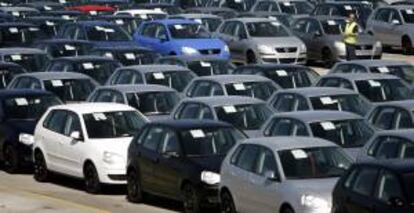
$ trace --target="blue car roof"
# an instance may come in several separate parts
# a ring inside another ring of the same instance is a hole
[[[158,23],[166,25],[183,24],[200,24],[197,22],[192,20],[180,19],[161,19],[163,20],[158,20],[150,21],[150,23]]]
[[[0,90],[0,99],[20,96],[37,96],[48,95],[52,95],[52,93],[44,90],[23,89],[22,89],[10,89],[6,90]]]
[[[196,120],[188,119],[178,120],[174,120],[170,119],[172,120],[164,120],[151,122],[151,123],[147,125],[160,125],[167,126],[174,129],[179,130],[195,129],[206,128],[225,128],[232,127],[230,124],[219,121],[209,120]]]

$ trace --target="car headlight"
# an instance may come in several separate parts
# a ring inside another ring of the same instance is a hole
[[[264,54],[273,54],[274,52],[273,48],[266,45],[258,45],[258,49],[259,53]]]
[[[329,210],[330,210],[331,206],[330,206],[329,202],[322,198],[317,197],[312,195],[302,195],[301,199],[301,203],[302,205],[312,209]]]
[[[201,174],[201,181],[208,184],[212,185],[220,183],[221,178],[219,174],[213,172],[207,171],[203,171]]]
[[[307,51],[307,48],[305,44],[303,42],[300,46],[300,52],[303,53]]]
[[[20,142],[26,145],[32,145],[34,142],[34,136],[30,134],[25,133],[21,133],[20,135],[19,133],[19,142]]]
[[[191,47],[182,47],[181,50],[183,54],[188,55],[193,55],[198,53],[199,52],[195,49]]]
[[[112,164],[119,164],[124,162],[124,160],[123,156],[120,155],[116,153],[105,151],[103,154],[103,160],[105,163]]]
[[[334,44],[335,49],[342,51],[345,51],[346,47],[344,42],[338,41],[337,40]]]
[[[224,52],[228,52],[229,54],[230,50],[229,47],[227,46],[229,45],[225,45],[224,48]]]

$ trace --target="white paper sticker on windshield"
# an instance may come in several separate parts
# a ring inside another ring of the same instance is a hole
[[[11,59],[14,61],[18,61],[22,60],[22,56],[20,55],[11,55]]]
[[[283,77],[284,76],[288,76],[288,73],[284,70],[276,70],[276,74],[279,76]]]
[[[76,50],[76,47],[71,45],[65,44],[64,46],[65,50],[70,51]]]
[[[328,20],[327,22],[329,26],[330,25],[331,26],[336,25],[336,21],[332,20]]]
[[[176,30],[180,30],[184,28],[182,25],[174,25],[174,27]]]
[[[211,63],[210,62],[206,62],[200,61],[201,66],[204,67],[211,67]]]
[[[277,17],[271,16],[269,16],[268,19],[273,20],[277,20]]]
[[[148,19],[148,15],[146,14],[141,14],[138,16],[142,19]]]
[[[82,65],[84,69],[89,69],[87,70],[91,69],[94,69],[94,65],[92,63],[88,62],[89,63],[83,63]]]
[[[278,22],[271,22],[271,25],[278,27],[280,26],[280,23]]]
[[[62,18],[66,20],[70,20],[71,19],[69,15],[62,15]]]
[[[308,157],[307,153],[303,150],[301,149],[297,149],[295,150],[291,150],[291,152],[294,158],[297,159],[304,159]]]
[[[47,10],[51,10],[53,9],[49,6],[44,6],[44,9]]]
[[[412,15],[410,14],[414,14],[414,13],[413,9],[406,9],[406,13]]]
[[[125,53],[125,55],[126,59],[131,60],[135,60],[136,59],[135,54],[131,53]]]
[[[243,1],[241,0],[234,0],[236,4],[237,3],[241,3]]]
[[[9,30],[9,32],[14,34],[17,33],[18,33],[18,28],[14,27],[10,27]]]
[[[377,68],[380,73],[389,73],[389,69],[386,67],[379,67]]]
[[[30,27],[29,30],[30,31],[39,31],[39,28],[34,27]]]
[[[236,113],[237,112],[237,108],[236,110],[235,106],[230,106],[232,105],[228,106],[223,106],[223,110],[227,113]]]
[[[200,19],[194,19],[194,21],[200,24],[202,24],[202,20]]]
[[[123,25],[124,23],[124,21],[119,19],[120,20],[115,20],[115,23],[119,25]]]
[[[47,26],[55,26],[55,23],[50,21],[47,21],[45,22]]]
[[[163,73],[153,73],[153,77],[156,79],[165,79],[165,77]]]
[[[324,130],[332,130],[336,129],[335,125],[331,122],[327,121],[328,122],[321,122],[320,124]]]
[[[66,0],[59,0],[60,3],[66,3]]]
[[[195,130],[190,130],[190,134],[191,134],[193,138],[204,138],[205,136],[205,132],[204,134],[203,130],[199,129]]]
[[[352,7],[350,5],[346,5],[344,6],[345,10],[349,10],[347,11],[352,10]]]
[[[95,120],[97,121],[106,120],[107,118],[104,113],[94,113],[92,114]]]
[[[283,5],[286,6],[291,6],[291,3],[289,2],[284,2]]]
[[[26,98],[16,98],[15,101],[18,106],[27,106],[29,104]]]
[[[237,90],[246,90],[246,88],[244,84],[242,83],[237,83],[233,84],[234,89]]]
[[[333,101],[331,97],[321,97],[320,99],[322,103],[322,104],[327,105],[335,103],[334,99]]]
[[[97,15],[97,11],[90,11],[89,14],[93,15]]]
[[[13,14],[11,15],[16,16],[20,16],[20,13],[17,11],[15,11],[11,13]]]
[[[113,54],[110,52],[108,52],[104,54],[104,56],[109,58],[113,58]]]
[[[372,87],[380,87],[381,85],[381,83],[377,81],[373,80],[368,80],[369,85]]]
[[[52,80],[51,82],[53,87],[62,87],[63,86],[63,82],[60,80]]]

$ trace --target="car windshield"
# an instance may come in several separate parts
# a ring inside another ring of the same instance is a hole
[[[410,89],[405,85],[404,85],[400,79],[381,79],[377,80],[364,80],[356,81],[356,85],[360,94],[364,95],[368,99],[372,102],[376,102],[393,101],[409,99],[412,97]]]
[[[313,8],[313,7],[309,2],[303,1],[292,1],[290,2],[286,1],[282,1],[284,2],[279,2],[279,6],[281,10],[282,13],[293,14],[298,14],[296,15],[305,14],[309,14],[312,12]]]
[[[101,84],[105,84],[108,79],[112,74],[119,66],[118,62],[112,61],[87,61],[77,64],[78,68],[77,67],[78,72],[85,74],[91,77]]]
[[[126,31],[131,34],[135,33],[134,32],[142,22],[142,19],[138,18],[127,18],[125,19],[119,18],[115,19],[112,19],[111,22],[116,24],[123,28]]]
[[[405,23],[413,24],[414,22],[414,9],[403,9],[405,10],[400,10],[403,17]]]
[[[326,96],[314,97],[310,98],[312,105],[313,109],[316,110],[326,110],[347,111],[352,112],[360,115],[363,116],[366,114],[371,107],[371,104],[356,94],[351,94],[349,95],[344,95]]]
[[[324,121],[311,123],[310,126],[312,130],[313,135],[316,137],[322,138],[333,142],[345,148],[362,147],[366,142],[374,133],[372,129],[366,124],[364,120],[360,119],[351,119],[347,120]]]
[[[243,134],[236,129],[227,127],[228,128],[214,128],[194,129],[182,131],[179,134],[183,143],[183,147],[185,154],[189,157],[200,157],[204,156],[225,155],[234,145],[238,141],[245,138]]]
[[[180,99],[176,92],[148,92],[144,93],[127,93],[126,95],[129,105],[137,109],[142,113],[148,116],[153,115],[168,115],[173,109]]]
[[[339,20],[329,20],[321,21],[321,23],[324,33],[330,35],[342,35],[344,31],[346,25],[346,21],[341,19],[337,19]]]
[[[111,112],[100,112],[88,114],[84,114],[83,117],[88,135],[89,138],[94,139],[110,138],[131,137],[134,135],[137,130],[141,129],[145,122],[144,118],[135,111],[115,111]]]
[[[225,61],[195,61],[191,62],[188,62],[188,68],[198,75],[199,76],[207,76],[225,74],[229,74],[230,69],[233,69],[229,62]]]
[[[358,3],[352,3],[354,4],[350,4],[338,5],[332,13],[333,16],[337,16],[348,17],[350,13],[355,13],[356,17],[359,19],[364,19],[370,15],[372,11],[372,10],[368,4]]]
[[[351,161],[340,147],[317,147],[315,148],[303,148],[287,150],[283,150],[278,152],[284,173],[287,179],[305,179],[322,178],[339,177],[344,174],[351,164]]]
[[[412,84],[414,83],[414,66],[412,65],[397,65],[393,66],[387,66],[371,67],[370,70],[371,72],[376,73],[387,73],[395,75],[406,81],[407,83]]]
[[[223,21],[219,18],[202,18],[204,19],[199,20],[201,19],[195,19],[195,21],[200,22],[211,32],[217,31],[216,30],[222,22]]]
[[[78,44],[73,44],[67,43],[69,44],[58,44],[48,45],[45,49],[53,58],[64,57],[73,56],[86,55],[88,51],[89,51],[91,47],[90,45]]]
[[[231,104],[225,106],[215,107],[216,114],[219,120],[224,121],[233,125],[243,130],[258,130],[268,118],[272,115],[272,111],[264,104],[256,104],[234,105],[229,105]]]
[[[209,32],[205,29],[203,25],[199,24],[173,24],[168,26],[171,36],[174,39],[194,39],[205,38],[209,38],[211,37]]]
[[[38,71],[42,71],[46,64],[48,63],[49,59],[46,54],[23,54],[15,53],[17,54],[5,55],[4,57],[4,61],[16,63],[20,65],[30,72]]]
[[[149,84],[158,84],[167,86],[176,90],[181,93],[187,85],[193,78],[194,77],[190,72],[186,71],[170,71],[166,72],[146,73],[146,82]]]
[[[0,31],[0,43],[7,43],[26,44],[30,44],[34,41],[42,37],[42,33],[38,27],[28,27],[16,26],[12,26],[10,27],[2,27]]]
[[[314,71],[307,68],[297,68],[283,67],[285,68],[268,70],[264,72],[264,76],[272,80],[276,83],[283,88],[294,88],[307,87],[311,86],[314,81],[318,78],[318,76]]]
[[[24,73],[24,70],[18,66],[7,66],[3,67],[0,67],[0,89],[3,89],[7,87],[7,86],[11,81],[15,75],[19,74]]]
[[[60,100],[54,96],[50,95],[43,96],[36,96],[18,97],[10,98],[3,100],[3,109],[5,118],[9,120],[30,120],[39,119],[48,108],[52,106],[61,104]]]
[[[132,39],[130,35],[119,26],[115,25],[108,25],[106,26],[97,26],[87,27],[86,30],[87,37],[92,41],[131,41]]]
[[[120,52],[115,52],[109,53],[117,60],[125,66],[133,65],[148,64],[155,64],[155,62],[157,58],[157,54],[151,51],[124,51]],[[107,56],[108,52],[102,52],[102,55]]]
[[[260,82],[247,82],[235,83],[227,84],[225,85],[227,92],[228,95],[232,95],[247,96],[264,100],[267,100],[276,90],[275,86],[270,82],[266,82],[262,81]]]
[[[412,190],[411,190],[414,186],[414,173],[412,172],[408,172],[410,173],[406,173],[402,174],[403,184],[404,185],[403,188],[405,188],[408,196],[408,202],[412,207],[414,204],[414,191]]]
[[[94,90],[95,86],[89,79],[63,79],[61,80],[48,80],[44,81],[45,89],[55,94],[62,100],[65,102],[74,102],[85,101],[91,92]]]
[[[278,22],[271,22],[265,21],[263,22],[251,22],[246,24],[247,30],[250,36],[253,37],[285,37],[290,36],[289,32],[287,31],[283,25]]]

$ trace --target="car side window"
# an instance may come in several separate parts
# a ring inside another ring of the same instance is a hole
[[[399,109],[395,119],[396,129],[404,129],[413,128],[414,126],[411,116],[409,112],[403,109]]]
[[[301,19],[303,20],[298,20],[293,26],[293,30],[299,32],[306,33],[308,23],[306,19]]]
[[[189,98],[190,97],[202,97],[211,96],[211,90],[210,92],[211,86],[210,82],[206,81],[198,81],[194,83],[196,84],[195,85],[190,92]]]
[[[320,28],[319,22],[315,20],[311,20],[310,22],[309,20],[309,24],[307,28],[308,28],[307,31],[310,35],[315,34],[317,32],[321,33],[322,32]]]
[[[364,169],[360,169],[354,180],[351,184],[351,191],[352,191],[358,194],[366,196],[371,196],[373,193],[378,174],[378,170],[377,169],[369,168],[362,168]]]
[[[165,26],[163,25],[158,24],[157,27],[156,33],[155,37],[158,39],[162,40],[166,40],[167,38],[167,32]]]
[[[270,5],[270,3],[266,1],[261,1],[263,2],[258,2],[255,8],[254,7],[254,11],[269,11]]]
[[[199,110],[200,106],[199,104],[189,103],[190,104],[185,104],[180,111],[176,117],[176,118],[181,119],[194,119],[198,118]]]
[[[95,102],[107,102],[120,103],[124,103],[124,99],[122,95],[118,92],[107,90],[102,90],[96,97]]]
[[[276,160],[274,156],[274,153],[269,149],[265,147],[261,147],[261,149],[257,158],[256,168],[255,173],[256,171],[256,174],[263,176],[268,172],[273,172],[277,177],[279,176],[277,167]]]
[[[323,78],[325,79],[321,79],[319,83],[318,81],[318,86],[327,87],[339,87],[340,85],[340,80],[336,78]]]
[[[67,136],[70,136],[71,133],[76,131],[80,133],[82,133],[81,128],[81,126],[79,118],[75,113],[68,113],[66,118],[66,122],[64,127],[64,131],[63,134]]]
[[[118,76],[116,80],[116,84],[142,84],[143,82],[143,80],[142,75],[132,70],[122,70]]]
[[[36,79],[35,79],[28,77],[22,77],[17,80],[17,81],[13,86],[13,88],[22,89],[41,89],[41,85],[39,81]]]
[[[277,112],[288,112],[293,110],[296,100],[294,95],[290,94],[282,94],[284,95],[280,95],[278,99],[274,102],[273,107]]]
[[[272,124],[268,132],[268,136],[290,136],[292,133],[293,125],[294,127],[292,120],[290,119],[278,119]]]
[[[54,62],[48,67],[48,71],[64,71],[65,65],[65,63],[64,62],[56,61]]]
[[[76,26],[75,25],[71,25],[69,26],[64,30],[63,34],[63,38],[70,39],[75,39],[76,30]]]
[[[366,73],[367,71],[364,67],[359,65],[345,64],[340,64],[342,65],[338,65],[333,72],[334,73]]]
[[[214,119],[213,113],[212,112],[208,106],[204,106],[202,105],[199,111],[199,119]]]
[[[162,140],[164,133],[163,128],[157,127],[152,127],[148,132],[142,142],[142,146],[147,149],[151,151],[157,151],[159,144]]]
[[[394,21],[395,20],[396,20],[400,23],[402,23],[402,21],[399,13],[398,10],[392,9],[391,11],[391,15],[390,22]]]
[[[376,15],[375,16],[375,20],[381,22],[388,22],[391,14],[391,11],[388,9],[379,9]]]
[[[211,88],[211,92],[212,96],[220,96],[224,95],[224,91],[220,85],[221,84],[216,83],[212,83],[211,86],[212,86]]]
[[[372,121],[371,121],[374,126],[381,129],[387,130],[394,129],[394,118],[396,113],[396,109],[393,107],[381,107],[380,109],[376,111],[376,113],[373,117]]]
[[[237,26],[237,23],[233,21],[234,22],[227,22],[223,27],[221,30],[221,33],[231,36],[234,35],[235,30]]]
[[[79,26],[78,25],[76,32],[76,34],[75,39],[78,40],[87,40],[86,32],[85,32],[84,28],[83,28]]]
[[[376,198],[377,198],[381,201],[388,203],[391,199],[395,198],[404,199],[404,194],[401,187],[401,184],[398,178],[394,174],[387,171],[383,171],[379,178],[379,180],[377,188]]]
[[[48,117],[45,121],[47,121],[42,125],[47,129],[57,133],[64,134],[64,130],[67,118],[67,114],[65,111],[61,110],[53,110],[55,111],[51,111]]]
[[[247,39],[247,33],[243,23],[239,22],[237,23],[237,27],[238,25],[237,30],[234,35],[236,37],[245,39],[246,37]]]
[[[160,149],[159,152],[162,153],[180,153],[180,149],[179,140],[177,135],[175,131],[168,129],[169,130],[165,130],[165,133],[162,142],[161,146],[158,148]]]
[[[157,30],[158,28],[156,24],[149,24],[145,25],[142,31],[142,35],[146,37],[155,38],[156,36]]]
[[[255,163],[260,150],[260,148],[258,145],[254,145],[248,144],[241,150],[236,161],[234,165],[242,169],[250,172],[254,172],[256,168],[254,167],[256,167]]]
[[[373,145],[369,148],[368,153],[368,155],[372,156],[378,159],[389,159],[398,158],[403,159],[410,158],[414,158],[414,143],[411,142],[405,139],[397,137],[380,137],[374,141]]]

